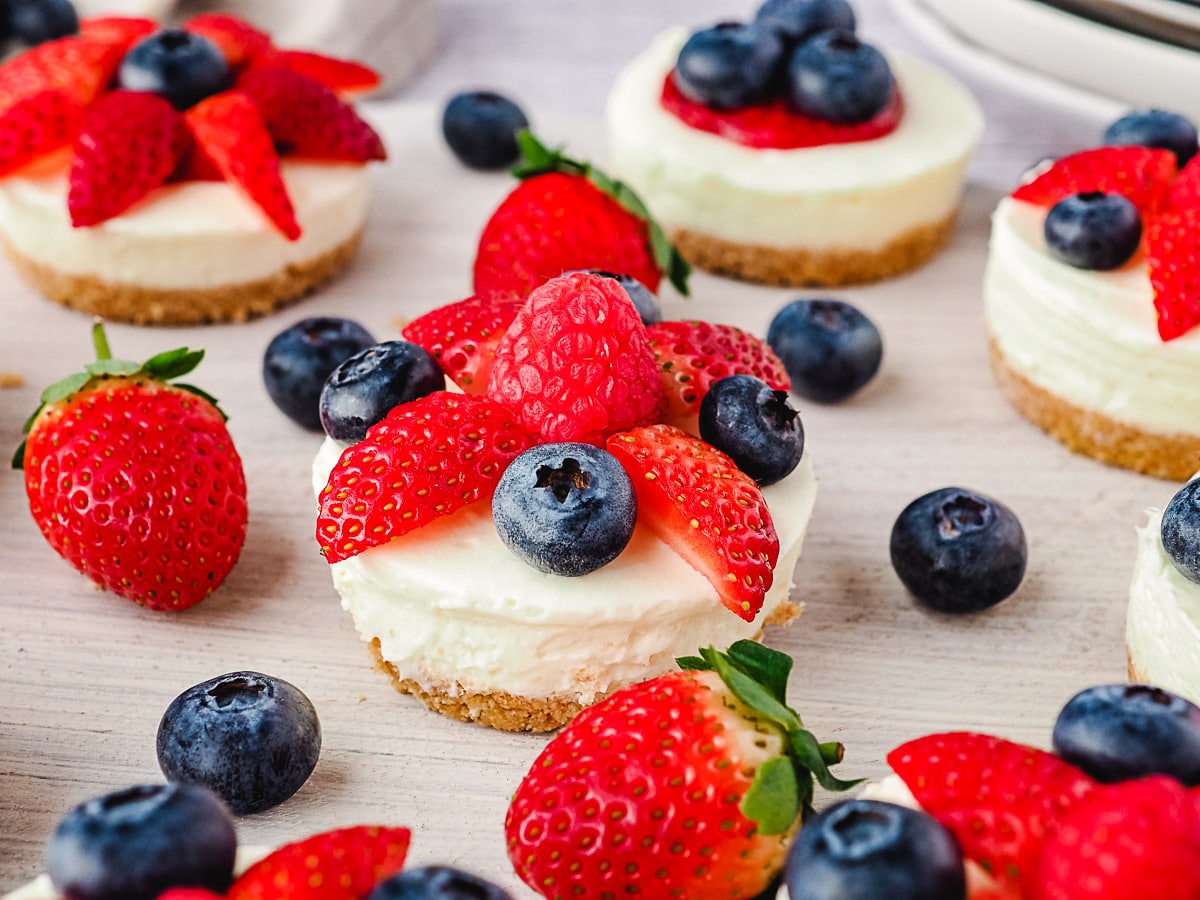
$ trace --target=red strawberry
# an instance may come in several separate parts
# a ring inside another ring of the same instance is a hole
[[[651,219],[639,198],[628,188],[589,165],[548,150],[526,132],[517,137],[526,161],[516,170],[525,181],[509,194],[484,227],[474,265],[474,286],[476,295],[497,292],[526,296],[537,286],[570,270],[593,269],[629,274],[655,292],[665,273],[680,292],[686,294],[688,266],[669,243],[659,226]]]
[[[1050,168],[1013,192],[1012,198],[1047,207],[1072,194],[1091,192],[1119,193],[1125,196],[1144,213],[1158,210],[1164,203],[1176,173],[1176,159],[1171,151],[1135,146],[1106,146],[1086,150],[1064,157],[1054,162]]]
[[[648,333],[668,398],[667,420],[678,419],[696,415],[701,401],[713,382],[732,374],[751,374],[777,390],[790,391],[790,379],[782,363],[766,342],[747,332],[733,326],[696,321],[667,321],[648,326]]]
[[[165,610],[184,609],[202,600],[221,584],[239,557],[247,522],[246,489],[241,463],[219,409],[200,391],[166,383],[192,370],[204,354],[181,349],[160,354],[141,364],[111,359],[101,325],[93,329],[98,361],[43,392],[43,404],[30,422],[27,439],[13,461],[25,470],[25,484],[33,518],[54,550],[98,585],[145,606]]]
[[[365,440],[344,450],[321,494],[315,537],[328,562],[332,564],[399,537],[474,502],[490,498],[508,461],[536,443],[535,437],[519,425],[509,410],[483,397],[438,392],[401,405],[369,430]]]
[[[152,19],[120,16],[84,18],[80,23],[80,35],[86,38],[117,45],[123,53],[138,41],[159,30],[159,24]]]
[[[379,74],[369,67],[357,62],[328,56],[314,52],[291,50],[280,50],[272,58],[273,63],[315,80],[341,95],[364,93],[375,89],[382,83]]]
[[[207,38],[219,47],[231,68],[236,69],[262,56],[272,54],[273,48],[269,35],[243,19],[226,13],[204,13],[189,19],[184,27],[187,31]]]
[[[227,91],[207,98],[185,113],[185,120],[200,148],[230,183],[240,186],[282,234],[290,240],[298,239],[301,230],[280,172],[279,161],[272,139],[260,114],[249,96],[237,91]]]
[[[1066,814],[1043,848],[1027,898],[1031,900],[1143,900],[1198,900],[1200,891],[1200,796],[1166,776],[1156,776],[1099,788]]]
[[[624,289],[613,279],[584,272],[549,281],[534,291],[516,315],[497,347],[486,395],[516,411],[520,421],[548,441],[577,441],[601,446],[605,436],[642,424],[659,421],[666,403],[643,323]]]
[[[69,147],[79,135],[84,117],[84,108],[79,102],[60,90],[51,89],[22,99],[8,107],[0,117],[0,177],[7,176],[52,153]]]
[[[701,440],[667,424],[635,429],[609,438],[606,448],[623,464],[637,491],[639,522],[648,526],[712,583],[725,606],[746,621],[754,620],[773,581],[773,568],[778,559],[779,543],[771,517],[758,485],[744,473],[725,454]]]
[[[965,856],[979,864],[1006,890],[1015,890],[1027,876],[1044,839],[1053,832],[1060,817],[1096,787],[1086,774],[1048,752],[995,737],[965,731],[929,735],[901,745],[890,753],[887,761],[912,792],[923,808],[957,834]]]
[[[421,346],[435,358],[446,375],[467,394],[483,394],[486,390],[496,351],[501,339],[523,304],[522,300],[511,297],[474,297],[438,307],[413,320],[401,332],[406,339]]]
[[[191,887],[176,887],[159,894],[157,900],[221,900],[224,896],[203,888]]]
[[[1171,188],[1167,204],[1167,209],[1192,208],[1200,207],[1200,156],[1195,156],[1180,170],[1176,179]]]
[[[361,162],[386,159],[386,151],[378,134],[359,116],[353,107],[339,99],[333,91],[308,76],[280,68],[249,68],[238,79],[237,88],[251,98],[260,113],[280,153],[306,158]]]
[[[67,204],[75,227],[95,225],[121,214],[167,180],[190,146],[191,138],[182,116],[169,102],[154,94],[142,92],[115,91],[106,95],[87,113],[71,166]]]
[[[0,65],[0,115],[19,101],[50,90],[58,90],[85,106],[91,103],[110,83],[124,53],[124,47],[109,41],[78,36],[61,38],[38,45],[14,57]]]
[[[301,841],[280,847],[239,876],[226,894],[227,900],[360,900],[368,895],[375,885],[399,871],[403,865],[410,841],[410,831],[406,828],[367,826],[355,826],[314,835]]]
[[[673,672],[623,689],[582,712],[546,745],[515,792],[504,823],[510,859],[522,881],[547,900],[583,900],[635,896],[650,898],[752,898],[760,894],[781,866],[793,828],[811,809],[814,776],[827,790],[844,790],[853,786],[830,775],[827,765],[841,758],[838,745],[819,745],[783,697],[792,661],[785,655],[749,641],[739,641],[722,654],[709,649],[678,662],[692,671]]]
[[[1167,341],[1184,334],[1200,323],[1200,241],[1200,207],[1168,211],[1151,218],[1146,226],[1144,238],[1149,276],[1154,295],[1158,330],[1161,340]]]

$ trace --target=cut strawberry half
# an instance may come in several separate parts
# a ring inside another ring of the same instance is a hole
[[[317,81],[340,95],[357,95],[376,89],[381,83],[380,75],[370,67],[357,62],[328,56],[315,52],[291,50],[278,50],[272,57],[272,63]]]
[[[510,296],[492,297],[473,297],[438,307],[411,321],[401,332],[406,339],[421,346],[435,358],[445,374],[466,393],[484,395],[499,343],[525,301]]]
[[[1196,208],[1200,207],[1200,155],[1193,157],[1180,171],[1171,188],[1167,204],[1167,209]]]
[[[1200,216],[1200,207],[1167,211],[1150,219],[1144,237],[1149,278],[1153,290],[1159,336],[1165,342],[1183,335],[1200,323]]]
[[[235,70],[253,62],[256,58],[273,53],[273,44],[268,34],[239,17],[224,13],[205,13],[189,19],[183,27],[188,31],[211,40],[222,52],[229,66]]]
[[[82,106],[87,106],[109,85],[124,54],[124,48],[112,42],[79,36],[62,38],[35,46],[0,65],[0,83],[5,87],[0,94],[0,115],[20,101],[51,90],[61,91]]]
[[[80,23],[80,33],[82,37],[112,44],[118,46],[123,54],[136,42],[159,30],[159,24],[152,19],[120,16],[84,18]]]
[[[9,106],[0,117],[0,177],[8,176],[51,153],[69,147],[78,137],[84,118],[84,108],[77,99],[58,89],[50,89],[24,98]]]
[[[1166,201],[1177,170],[1174,153],[1167,150],[1135,146],[1106,146],[1086,150],[1061,158],[1031,181],[1018,187],[1012,194],[1013,198],[1048,208],[1069,195],[1092,192],[1118,193],[1126,197],[1144,213],[1158,211]]]

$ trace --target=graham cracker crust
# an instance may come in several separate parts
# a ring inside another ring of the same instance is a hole
[[[897,276],[923,265],[944,246],[950,235],[957,212],[938,222],[918,226],[902,234],[877,251],[851,249],[814,251],[802,247],[784,248],[732,242],[687,229],[674,230],[670,237],[682,255],[695,266],[713,273],[768,285],[790,287],[819,286],[832,287],[867,283]]]
[[[1003,393],[1018,412],[1071,450],[1110,465],[1173,481],[1186,481],[1200,468],[1200,436],[1146,432],[1098,412],[1077,406],[1033,383],[1010,366],[993,338],[989,343],[993,374]]]
[[[21,277],[48,298],[73,309],[112,321],[150,325],[185,325],[243,321],[267,314],[310,293],[345,267],[356,252],[361,238],[361,228],[344,242],[314,258],[287,265],[269,277],[255,281],[200,289],[166,289],[103,281],[99,277],[68,274],[20,253],[5,239],[5,250]]]
[[[1127,674],[1130,681],[1145,684],[1150,684],[1150,681],[1136,666],[1127,645]]]

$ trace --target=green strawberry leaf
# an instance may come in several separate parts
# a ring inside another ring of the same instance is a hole
[[[203,350],[192,351],[187,348],[178,348],[157,354],[141,365],[141,371],[164,381],[169,381],[187,374],[196,368],[205,355]]]
[[[823,788],[830,791],[847,791],[861,783],[862,779],[850,780],[842,780],[831,774],[827,766],[821,746],[811,732],[798,728],[788,731],[788,739],[795,758],[813,775]]]
[[[688,671],[709,671],[711,668],[707,662],[702,657],[692,656],[686,656],[676,658],[676,663],[681,670]]]
[[[41,396],[42,405],[59,401],[73,394],[91,380],[91,374],[85,371],[71,375],[51,385],[44,390]],[[40,412],[41,406],[37,408]]]
[[[740,640],[731,645],[727,651],[730,658],[741,670],[764,685],[780,703],[785,703],[788,679],[793,666],[793,660],[785,653],[771,649],[758,642],[750,640]]]
[[[142,365],[136,362],[123,360],[109,359],[100,359],[85,365],[85,372],[90,375],[100,377],[106,376],[119,377],[133,375],[142,371]]]
[[[780,834],[792,827],[800,810],[800,794],[795,770],[787,757],[775,757],[760,765],[750,786],[742,800],[740,810],[745,816],[758,824],[758,832],[764,835]]]

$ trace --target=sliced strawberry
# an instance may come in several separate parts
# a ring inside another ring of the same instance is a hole
[[[159,24],[152,19],[120,16],[84,18],[80,23],[80,36],[116,45],[121,48],[122,54],[136,42],[159,30]]]
[[[486,398],[440,391],[399,406],[369,430],[365,440],[344,450],[321,493],[316,539],[329,564],[335,563],[401,536],[472,503],[490,498],[509,460],[536,443],[536,436],[519,425],[512,411]]]
[[[78,137],[84,118],[84,108],[77,100],[60,90],[52,89],[24,98],[9,106],[0,117],[0,177],[6,176],[55,151],[70,146]]]
[[[83,106],[90,104],[109,84],[124,54],[123,47],[108,41],[79,36],[63,38],[38,45],[16,56],[0,65],[0,113],[5,112],[19,101],[50,90],[59,90]]]
[[[464,300],[438,307],[413,320],[401,332],[406,339],[421,346],[437,360],[444,373],[467,394],[483,394],[486,390],[496,351],[501,339],[523,304],[522,300],[510,296],[492,297],[473,296]]]
[[[1011,195],[1015,199],[1047,207],[1072,194],[1093,192],[1116,193],[1124,195],[1144,213],[1158,210],[1165,203],[1176,173],[1175,156],[1171,151],[1137,146],[1104,146],[1075,153],[1055,161],[1049,169],[1015,190]]]
[[[293,50],[279,50],[272,57],[273,63],[317,81],[340,95],[350,95],[363,93],[376,89],[381,83],[380,75],[369,67],[355,61],[336,58],[313,52]]]
[[[1146,259],[1157,315],[1158,332],[1162,341],[1169,341],[1189,331],[1200,323],[1200,265],[1200,207],[1170,211],[1151,218],[1145,230]]]
[[[259,68],[249,68],[238,78],[237,87],[255,103],[280,153],[305,158],[363,162],[386,159],[386,151],[378,134],[359,116],[353,107],[339,99],[333,91],[308,76],[277,67]]]
[[[790,379],[784,366],[766,342],[747,332],[733,326],[699,321],[666,321],[649,326],[647,330],[668,398],[667,420],[680,419],[697,414],[700,402],[713,382],[733,374],[750,374],[760,379],[776,390],[790,391]]]
[[[141,92],[115,91],[106,95],[87,113],[70,171],[68,206],[74,227],[92,226],[121,214],[167,180],[189,147],[191,138],[182,116],[170,103],[155,94]]]
[[[185,113],[185,120],[197,142],[229,183],[239,185],[288,240],[296,240],[301,232],[280,171],[279,159],[269,132],[252,100],[240,91],[226,91],[203,100]]]
[[[1200,207],[1200,155],[1193,157],[1180,171],[1171,189],[1167,204],[1167,209],[1192,208]]]
[[[184,26],[187,31],[207,38],[219,47],[231,68],[237,69],[261,56],[273,53],[273,46],[269,35],[242,18],[224,13],[204,13],[189,19]]]
[[[193,887],[176,887],[159,894],[156,900],[221,900],[225,896],[203,888]]]
[[[755,618],[771,585],[780,545],[759,485],[739,470],[728,456],[703,441],[667,424],[637,428],[608,438],[607,447],[628,472],[637,492],[639,522],[646,524],[713,585],[725,606],[747,622]]]
[[[403,865],[410,841],[410,831],[406,828],[368,826],[355,826],[314,835],[301,841],[280,847],[239,876],[226,894],[227,900],[360,900],[371,892],[375,885],[399,871]]]

